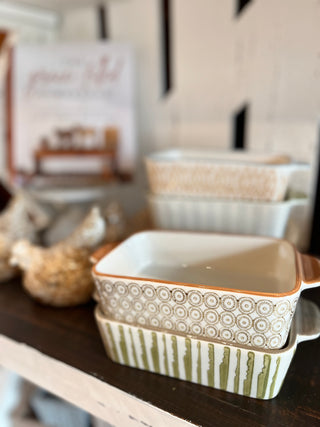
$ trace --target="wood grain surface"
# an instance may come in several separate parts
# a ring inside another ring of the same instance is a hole
[[[320,425],[320,340],[303,343],[299,345],[279,396],[270,401],[260,401],[213,389],[118,365],[110,361],[105,354],[93,316],[94,302],[77,308],[63,309],[50,308],[37,304],[24,292],[18,279],[9,283],[1,284],[0,291],[0,334],[20,343],[24,343],[46,355],[102,380],[111,385],[180,418],[201,426],[284,426],[313,426]],[[304,292],[304,297],[312,300],[320,305],[320,292],[316,289]]]

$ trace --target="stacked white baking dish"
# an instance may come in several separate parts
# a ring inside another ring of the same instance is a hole
[[[271,155],[259,155],[243,151],[220,152],[208,150],[168,150],[152,154],[146,158],[146,164],[151,193],[148,198],[151,215],[156,228],[167,229],[223,232],[262,235],[281,238],[285,236],[286,227],[291,214],[295,210],[301,210],[300,217],[305,217],[309,200],[305,197],[286,199],[290,189],[291,176],[296,173],[300,173],[303,179],[309,174],[309,165],[293,163],[287,156]]]

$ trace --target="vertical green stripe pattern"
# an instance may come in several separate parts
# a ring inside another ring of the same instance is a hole
[[[113,359],[117,362],[119,363],[119,357],[115,342],[115,341],[112,330],[111,326],[108,322],[107,325],[107,327],[108,333],[110,337],[112,345],[111,344],[112,349]]]
[[[252,384],[252,380],[254,365],[254,358],[255,356],[253,352],[249,351],[248,353],[247,360],[247,371],[246,378],[243,383],[243,394],[246,396],[250,396]]]
[[[222,390],[226,390],[227,388],[228,377],[229,371],[230,351],[230,347],[224,347],[223,358],[219,368],[220,372],[220,387]]]
[[[149,365],[147,357],[145,342],[143,331],[140,328],[138,331],[141,347],[141,356],[144,368],[147,370],[149,370]]]
[[[206,382],[202,375],[207,376],[207,385],[215,388],[215,364],[216,350],[214,344],[193,340],[189,337],[181,338],[174,335],[169,336],[152,331],[146,332],[142,329],[127,327],[120,325],[115,326],[111,323],[105,321],[105,328],[101,328],[101,333],[105,334],[104,341],[114,361],[137,367],[141,367],[146,370],[152,370],[157,373],[163,373],[168,376],[180,378],[180,373],[184,366],[185,377],[186,381],[192,381],[202,384]],[[263,367],[254,375],[255,362],[260,364],[260,357],[256,362],[254,350],[246,352],[237,348],[230,366],[231,354],[231,348],[224,345],[221,363],[220,360],[222,347],[218,348],[219,362],[218,380],[220,390],[227,390],[229,377],[233,384],[233,392],[239,394],[250,397],[253,391],[252,384],[256,385],[257,389],[254,397],[259,399],[274,398],[281,360],[280,356],[276,358],[275,367],[271,369],[274,358],[269,354],[263,354]],[[241,368],[241,363],[246,363],[245,377],[242,381]],[[208,351],[207,356],[203,354],[203,350]],[[182,365],[179,366],[179,353]],[[243,380],[243,389],[240,387]],[[184,342],[184,354],[182,354]],[[194,344],[194,352],[192,349]]]
[[[135,366],[136,367],[138,367],[138,360],[135,347],[133,337],[132,330],[133,329],[129,328],[129,332],[131,341],[131,346],[134,360]]]
[[[237,349],[237,354],[236,352],[237,359],[237,363],[235,371],[234,384],[234,391],[235,393],[239,393],[239,388],[240,370],[240,366],[241,354],[241,350],[239,349]]]
[[[276,364],[276,368],[272,381],[270,389],[269,398],[273,398],[274,396],[274,391],[277,377],[279,369],[280,363],[280,359],[281,361],[280,355],[277,359]]]
[[[208,368],[207,373],[208,386],[214,387],[214,345],[210,343],[208,345],[208,354],[209,364]]]
[[[185,348],[184,363],[186,380],[191,381],[192,379],[192,361],[191,346],[191,342],[190,338],[185,338]]]
[[[173,363],[172,361],[173,374],[175,378],[179,378],[179,369],[178,356],[177,337],[175,336],[171,336],[172,347],[173,355]]]
[[[158,373],[160,372],[159,355],[157,339],[157,334],[154,332],[152,332],[152,343],[151,352],[153,363],[154,370],[157,374]]]
[[[124,333],[123,326],[119,324],[118,328],[120,336],[120,347],[123,360],[126,365],[129,365],[129,359],[128,355],[126,342]]]
[[[257,389],[257,398],[259,398],[263,399],[265,396],[266,391],[268,383],[270,368],[271,360],[271,356],[266,354],[264,356],[264,362],[262,371],[260,372],[258,376]]]
[[[201,383],[202,373],[201,356],[201,343],[199,340],[197,343],[197,381],[200,385]]]
[[[164,360],[165,374],[168,375],[169,375],[169,369],[168,358],[166,342],[166,338],[164,334],[162,336],[164,348],[163,354],[164,356]]]

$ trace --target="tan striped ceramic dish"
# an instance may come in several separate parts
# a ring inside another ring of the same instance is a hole
[[[301,299],[298,305],[291,328],[288,344],[282,350],[263,350],[253,349],[249,347],[228,345],[212,340],[199,339],[166,332],[161,332],[115,321],[103,315],[98,305],[95,311],[95,316],[107,355],[114,361],[129,366],[181,379],[250,397],[264,399],[271,399],[278,394],[298,344],[300,342],[317,338],[320,333],[320,313],[318,308],[314,303]]]
[[[93,268],[93,275],[102,311],[111,319],[144,327],[151,327],[162,331],[183,333],[197,337],[208,337],[232,344],[239,344],[272,349],[280,348],[285,344],[292,319],[301,290],[320,285],[320,263],[316,258],[300,254],[288,241],[264,237],[185,232],[148,231],[135,234],[104,256]]]
[[[296,171],[309,170],[309,164],[292,164],[286,156],[259,155],[243,151],[236,152],[232,151],[226,152],[221,152],[209,150],[168,150],[151,154],[146,159],[146,165],[149,183],[152,193],[165,195],[196,196],[207,196],[220,198],[275,201],[279,201],[284,199],[292,173]]]

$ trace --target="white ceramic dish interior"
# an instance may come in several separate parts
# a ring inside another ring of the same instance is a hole
[[[104,316],[98,306],[95,311],[95,316],[105,348],[107,355],[115,362],[125,365],[204,385],[250,397],[262,399],[270,399],[276,396],[279,392],[296,349],[298,343],[304,341],[317,338],[320,334],[320,313],[318,307],[311,302],[300,299],[292,324],[288,342],[282,350],[260,350],[242,346],[227,346],[219,342],[183,336],[166,332],[161,332],[111,320]]]
[[[299,254],[291,244],[286,241],[264,237],[180,232],[168,232],[154,231],[137,233],[122,243],[99,261],[93,268],[93,275],[103,311],[110,318],[144,326],[149,326],[168,331],[172,330],[196,336],[206,336],[226,342],[269,348],[280,348],[284,345],[301,290],[319,285],[320,263],[314,258]]]
[[[170,150],[153,153],[146,158],[146,164],[149,182],[153,194],[161,194],[187,196],[210,196],[222,198],[279,201],[284,199],[291,175],[298,170],[310,170],[309,165],[289,163],[287,156],[274,156],[260,155],[243,151],[237,152],[233,151],[223,152],[208,150],[183,150]]]
[[[268,236],[280,238],[284,238],[287,224],[290,217],[291,211],[299,209],[304,212],[308,206],[308,198],[295,199],[279,202],[267,202],[236,200],[227,200],[192,197],[166,196],[154,195],[150,194],[148,198],[148,202],[154,226],[160,229],[200,231],[213,232],[223,232],[241,234],[247,234]]]

